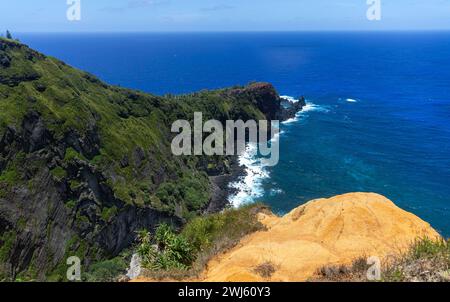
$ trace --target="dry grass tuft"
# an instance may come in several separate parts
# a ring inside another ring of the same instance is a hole
[[[255,267],[253,271],[260,276],[267,279],[270,279],[272,275],[276,272],[276,265],[269,261],[265,261],[267,262],[262,263],[256,267]]]

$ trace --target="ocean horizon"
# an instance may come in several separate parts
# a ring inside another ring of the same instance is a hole
[[[254,81],[270,82],[283,97],[295,100],[304,94],[308,105],[297,117],[282,124],[280,138],[280,162],[276,167],[262,168],[251,150],[240,158],[250,174],[235,185],[241,191],[230,199],[235,204],[263,201],[271,206],[276,213],[282,214],[310,200],[358,191],[379,193],[394,201],[398,206],[419,216],[446,237],[450,235],[450,87],[450,31],[412,31],[362,32],[292,32],[164,33],[40,34],[20,33],[16,36],[31,47],[62,60],[73,66],[90,72],[108,83],[160,95],[188,93],[204,89],[212,89],[245,84]]]

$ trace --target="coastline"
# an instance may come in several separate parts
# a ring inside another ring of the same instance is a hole
[[[229,207],[237,207],[248,202],[252,195],[258,196],[260,188],[256,188],[254,178],[258,176],[261,180],[270,176],[258,164],[259,160],[256,156],[255,150],[248,145],[246,149],[242,154],[232,156],[230,164],[231,169],[231,173],[214,176],[209,177],[211,185],[211,200],[204,213],[210,213],[219,212]],[[288,96],[279,96],[280,100],[280,109],[278,113],[278,117],[281,124],[296,119],[298,115],[307,105],[303,96],[298,99]],[[270,139],[278,139],[282,132],[280,128],[280,132],[276,136]],[[245,200],[240,200],[242,195]]]
[[[239,155],[235,155],[231,157],[230,167],[232,172],[228,174],[223,174],[215,176],[209,176],[211,187],[211,199],[205,212],[206,213],[214,213],[219,212],[233,205],[229,201],[229,197],[237,192],[237,189],[230,187],[230,184],[237,181],[242,177],[246,176],[245,166],[239,164]]]

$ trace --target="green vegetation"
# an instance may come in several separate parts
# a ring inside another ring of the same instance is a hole
[[[180,119],[192,120],[194,111],[202,111],[205,119],[215,118],[223,121],[227,119],[250,118],[259,119],[264,118],[264,114],[258,110],[250,100],[243,97],[226,96],[226,90],[208,91],[179,96],[158,97],[131,90],[108,86],[90,74],[72,68],[54,58],[46,57],[17,42],[0,40],[0,57],[4,58],[7,68],[0,68],[0,138],[8,126],[19,127],[26,113],[32,111],[38,112],[44,119],[45,124],[55,138],[62,139],[69,133],[75,132],[76,136],[82,138],[91,137],[93,130],[97,131],[100,139],[100,147],[97,154],[88,154],[74,145],[67,148],[62,163],[66,165],[76,160],[89,162],[102,170],[118,176],[109,181],[117,197],[128,203],[143,205],[151,199],[154,206],[160,206],[160,210],[173,213],[175,208],[181,207],[184,214],[201,209],[209,199],[208,180],[206,176],[196,172],[200,158],[192,156],[184,158],[173,157],[170,150],[170,126],[173,121]],[[158,187],[151,178],[162,170],[164,174],[171,176]],[[57,179],[63,178],[65,166],[61,165],[54,174]],[[173,191],[177,197],[169,197],[168,191]],[[126,164],[120,164],[124,158],[128,159]],[[206,163],[203,170],[209,169]]]
[[[434,241],[425,237],[424,239],[418,240],[412,247],[407,255],[408,258],[413,260],[422,259],[429,259],[437,257],[442,257],[449,261],[450,261],[450,246],[450,241]]]
[[[12,230],[4,233],[0,236],[0,263],[6,261],[9,257],[10,252],[16,238],[16,232]]]
[[[105,222],[109,222],[112,218],[113,217],[117,214],[118,210],[117,207],[113,206],[109,208],[105,207],[102,211],[102,218]]]
[[[95,238],[104,226],[116,219],[121,208],[129,206],[155,209],[163,216],[175,216],[181,222],[189,221],[205,209],[211,197],[210,184],[207,172],[219,173],[229,171],[229,166],[225,157],[206,158],[202,156],[173,156],[170,146],[172,137],[171,126],[175,120],[184,119],[193,122],[194,112],[202,112],[204,120],[213,118],[222,121],[229,119],[266,119],[265,114],[257,107],[258,97],[240,87],[180,95],[155,96],[137,91],[107,85],[91,74],[75,69],[54,58],[43,55],[14,40],[8,34],[8,39],[0,38],[0,138],[7,137],[13,141],[7,144],[8,152],[0,157],[0,199],[13,196],[15,191],[25,192],[29,201],[37,207],[41,201],[32,199],[42,193],[64,191],[61,195],[76,229],[89,230],[89,234],[75,236],[67,251],[79,252],[83,256],[87,242],[81,238]],[[156,262],[162,268],[174,267],[186,270],[200,258],[201,254],[219,244],[218,228],[223,227],[233,231],[232,218],[209,218],[204,222],[193,220],[190,229],[181,234],[169,233],[170,243],[165,245],[163,251]],[[97,188],[106,194],[95,196],[95,218],[78,213],[77,202],[85,189],[97,192]],[[48,251],[49,279],[61,278],[63,263],[54,268],[55,251]],[[195,237],[193,228],[205,226],[214,232],[203,237]],[[242,232],[233,233],[232,238],[250,230],[248,225],[241,221]],[[53,180],[44,183],[52,188],[42,188],[37,185],[46,181],[49,170]],[[97,200],[98,196],[115,197],[114,203]],[[47,232],[51,233],[53,220],[48,222]],[[8,245],[2,245],[1,250],[5,256]],[[36,238],[44,234],[33,234]],[[73,231],[68,224],[67,231]],[[39,246],[40,250],[50,248]],[[49,211],[53,205],[47,204]]]
[[[66,244],[65,249],[65,253],[63,257],[63,261],[62,261],[51,271],[47,273],[46,280],[53,282],[60,282],[67,281],[66,277],[67,269],[66,259],[72,256],[76,256],[82,259],[88,259],[88,253],[90,247],[92,251],[92,248],[85,240],[81,239],[78,235],[74,235],[69,241],[64,244]]]
[[[6,32],[6,38],[9,39],[13,39],[12,35],[8,29]]]
[[[432,240],[428,238],[418,239],[404,254],[385,258],[382,263],[381,278],[380,282],[431,282],[450,281],[450,240]],[[367,264],[366,256],[357,259],[349,266],[344,265],[323,267],[318,272],[318,277],[310,280],[313,281],[358,281],[363,282],[367,281],[366,273],[371,266]]]
[[[118,276],[122,275],[125,273],[129,263],[129,259],[131,255],[125,251],[119,256],[109,260],[98,262],[90,266],[87,272],[82,275],[82,280],[88,282],[113,282],[117,281]]]
[[[69,163],[77,159],[80,160],[87,160],[82,155],[72,148],[70,147],[68,148],[67,148],[65,153],[64,160],[65,163]]]
[[[264,229],[264,227],[257,219],[257,213],[267,210],[267,207],[261,204],[255,204],[242,207],[238,209],[227,209],[221,213],[206,215],[201,217],[197,217],[188,222],[180,233],[176,234],[169,226],[164,224],[158,227],[153,239],[147,231],[143,231],[139,233],[140,242],[138,246],[138,252],[143,260],[143,265],[147,270],[146,275],[155,278],[183,278],[191,276],[195,276],[201,272],[210,258],[220,252],[232,247],[236,244],[246,235]]]
[[[194,251],[192,247],[183,235],[177,234],[174,231],[168,224],[162,224],[158,228],[157,227],[153,242],[149,232],[145,231],[141,231],[138,236],[140,243],[138,249],[138,253],[141,257],[143,266],[152,270],[165,270],[174,269],[185,270],[189,268],[194,258]]]
[[[61,167],[58,166],[50,171],[54,178],[59,181],[63,180],[67,175],[66,171]]]
[[[77,203],[75,200],[68,200],[70,201],[66,202],[66,206],[70,209],[74,209]]]
[[[202,208],[209,201],[209,183],[207,175],[204,173],[186,173],[182,177],[175,182],[167,182],[161,185],[156,192],[155,196],[166,208],[168,212],[175,213],[176,208],[180,200],[183,200],[185,207],[183,216],[188,217],[188,213],[191,211],[195,211]]]
[[[424,238],[417,241],[412,245],[408,252],[400,257],[390,260],[386,264],[382,273],[383,281],[396,282],[425,281],[425,282],[434,281],[450,281],[450,239],[446,241],[444,240],[435,241],[428,238]]]
[[[6,197],[8,193],[14,185],[21,183],[22,179],[22,173],[23,165],[25,161],[25,155],[22,151],[16,154],[16,155],[13,161],[9,162],[3,171],[0,172],[0,198]]]

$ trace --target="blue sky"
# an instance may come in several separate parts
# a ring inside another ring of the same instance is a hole
[[[125,31],[259,31],[308,30],[426,30],[443,29],[450,30],[450,0],[382,0],[382,19],[378,21],[368,21],[366,17],[368,6],[365,0],[82,0],[81,21],[69,22],[66,17],[67,0],[0,0],[2,2],[0,14],[0,32],[7,28],[14,32],[65,32],[108,31],[112,32]]]

